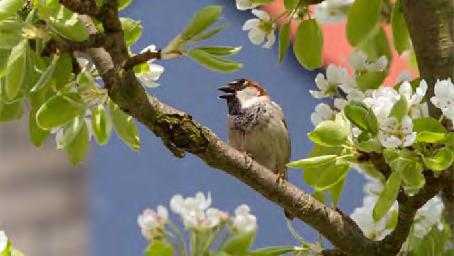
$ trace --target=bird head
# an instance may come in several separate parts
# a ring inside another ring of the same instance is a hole
[[[263,88],[257,83],[248,79],[238,79],[230,82],[226,85],[217,88],[224,93],[218,97],[226,100],[230,111],[232,107],[233,108],[246,108],[250,106],[263,100],[269,100],[269,97],[265,89]]]

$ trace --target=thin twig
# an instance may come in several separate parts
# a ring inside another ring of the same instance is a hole
[[[61,40],[59,41],[52,39],[47,43],[44,49],[42,54],[45,56],[49,55],[52,53],[60,53],[67,52],[82,51],[91,48],[95,48],[102,47],[106,45],[107,39],[105,35],[101,33],[97,33],[99,34],[94,34],[90,35],[86,41],[78,42],[71,41],[67,40]]]
[[[160,59],[161,57],[161,51],[152,51],[148,50],[146,51],[129,58],[126,62],[124,66],[124,69],[127,70],[131,69],[136,66],[146,62],[150,60],[156,59]]]

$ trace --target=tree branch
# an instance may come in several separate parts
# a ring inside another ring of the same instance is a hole
[[[100,8],[99,8],[94,0],[60,0],[59,2],[69,9],[80,14],[83,14],[88,15],[92,17],[96,17],[100,11]]]
[[[161,51],[154,52],[149,50],[146,51],[129,58],[126,62],[123,69],[128,70],[136,66],[146,62],[153,59],[160,59],[161,57]]]
[[[82,51],[89,48],[95,48],[102,47],[107,45],[107,37],[101,33],[91,34],[87,40],[82,42],[76,42],[68,40],[63,39],[63,40],[58,41],[54,39],[49,40],[45,47],[43,51],[43,55],[48,55],[52,53],[72,52],[75,51]]]
[[[433,86],[437,79],[454,78],[454,2],[451,0],[401,0],[401,6],[404,13],[409,30],[416,56],[421,77],[429,83],[428,98],[434,95]],[[431,110],[432,114],[437,116],[441,113],[432,106]]]
[[[401,4],[406,20],[416,55],[421,78],[426,80],[429,85],[427,99],[434,95],[434,84],[437,79],[444,79],[449,78],[454,79],[454,1],[450,0],[420,0],[416,1],[406,0],[402,0]],[[445,187],[442,192],[442,196],[445,207],[446,215],[452,230],[454,230],[454,189],[451,184]],[[429,109],[433,117],[440,117],[440,110],[429,104]],[[444,171],[450,178],[454,177],[454,166],[448,170]]]

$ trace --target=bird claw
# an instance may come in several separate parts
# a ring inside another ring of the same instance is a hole
[[[253,160],[252,155],[252,154],[246,151],[240,151],[243,153],[245,161],[246,161],[247,167],[247,168],[251,168]]]
[[[277,171],[276,173],[277,173],[276,181],[274,181],[278,184],[281,184],[282,182],[285,178],[285,174],[281,172]]]

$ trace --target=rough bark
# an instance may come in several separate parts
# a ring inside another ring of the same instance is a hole
[[[411,38],[416,55],[421,78],[426,80],[429,84],[428,99],[434,95],[434,84],[437,79],[445,79],[450,78],[454,80],[454,0],[402,0],[402,8],[408,25]],[[452,230],[454,230],[454,185],[453,183],[442,190],[442,198],[445,206],[446,216],[450,224]],[[431,116],[437,117],[440,115],[440,111],[429,104]],[[445,171],[451,180],[453,180],[454,174],[454,166],[449,170]],[[450,132],[453,132],[452,127],[449,128]]]

